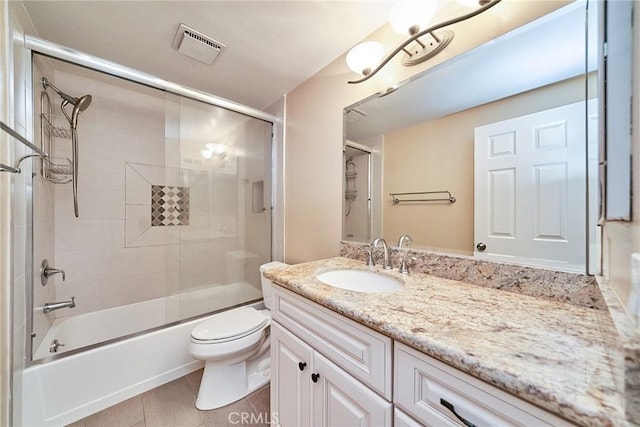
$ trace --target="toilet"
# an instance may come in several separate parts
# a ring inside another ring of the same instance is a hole
[[[205,367],[196,401],[196,407],[201,410],[215,409],[233,403],[270,381],[269,336],[271,297],[271,281],[262,276],[263,271],[287,265],[280,262],[270,262],[259,266],[265,310],[261,310],[251,307],[242,307],[226,311],[210,317],[200,323],[192,330],[188,351],[194,358],[205,361]]]

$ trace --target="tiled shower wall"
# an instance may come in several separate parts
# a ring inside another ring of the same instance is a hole
[[[46,302],[55,301],[55,286],[42,286],[40,278],[37,274],[44,259],[48,259],[50,265],[56,266],[55,249],[55,226],[54,197],[55,185],[41,178],[41,160],[37,158],[34,162],[33,192],[39,196],[33,199],[33,269],[34,273],[33,286],[33,304],[35,312],[40,314],[33,316],[33,325],[32,329],[35,334],[32,341],[34,348],[40,345],[47,331],[54,319],[53,312],[45,315],[39,310]],[[40,145],[41,122],[38,118],[41,92],[42,86],[38,84],[44,76],[52,75],[52,70],[48,61],[44,60],[34,61],[33,67],[34,103],[34,140]]]
[[[79,218],[74,217],[71,184],[55,185],[55,266],[66,271],[66,281],[58,275],[54,279],[56,301],[66,300],[75,295],[77,308],[54,311],[56,317],[78,314],[164,296],[168,291],[167,286],[178,286],[178,283],[165,283],[166,250],[164,246],[125,248],[125,164],[131,162],[162,166],[165,162],[165,130],[164,97],[161,92],[141,87],[132,88],[130,84],[107,78],[96,78],[57,71],[54,77],[55,84],[62,90],[75,96],[92,94],[93,100],[89,108],[80,115],[78,124],[79,164],[78,192]],[[56,155],[71,157],[71,140],[56,138]],[[54,101],[55,112],[59,114],[58,102]],[[64,120],[58,124],[64,127]]]
[[[74,217],[71,184],[57,185],[39,181],[35,198],[37,209],[42,211],[36,233],[39,249],[33,266],[36,270],[45,257],[54,267],[66,270],[66,281],[56,274],[44,288],[35,280],[38,296],[34,315],[39,335],[43,335],[52,319],[163,297],[199,288],[241,281],[250,283],[252,290],[233,304],[260,297],[259,264],[270,260],[270,206],[263,200],[270,200],[269,183],[265,181],[265,171],[269,171],[270,155],[264,151],[271,139],[271,124],[226,111],[217,114],[224,123],[232,114],[234,126],[226,130],[223,141],[231,147],[224,158],[204,159],[200,152],[205,143],[188,140],[189,126],[200,126],[188,120],[198,108],[207,112],[214,107],[83,70],[71,70],[46,76],[61,90],[75,96],[93,95],[92,105],[79,116],[78,131],[79,141],[78,218]],[[77,307],[43,314],[41,310],[43,302],[69,300],[74,295]],[[71,157],[71,139],[55,138],[56,157]],[[186,299],[180,299],[180,317],[199,314],[191,311]],[[60,114],[58,97],[51,93],[55,114]],[[53,121],[61,127],[68,126],[63,118]],[[227,261],[235,262],[238,268],[227,268]],[[38,86],[35,96],[38,101],[41,90]]]

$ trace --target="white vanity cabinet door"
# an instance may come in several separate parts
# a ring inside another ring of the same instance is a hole
[[[417,421],[397,407],[394,407],[394,427],[422,427],[426,424],[421,423]],[[459,427],[452,423],[446,418],[434,412],[434,418],[432,422],[427,423],[428,426],[439,427]]]
[[[311,345],[322,354],[353,376],[376,391],[386,399],[391,401],[392,381],[392,340],[388,337],[280,287],[273,286],[272,293],[273,299],[272,318],[300,338]]]
[[[463,425],[456,417],[452,410],[467,421],[477,426],[572,426],[573,424],[518,398],[455,369],[403,344],[396,342],[394,362],[394,401],[396,405],[426,425],[437,426],[444,425],[437,420],[442,416],[455,425]]]
[[[358,381],[316,351],[314,355],[314,368],[315,382],[311,385],[313,421],[313,426],[357,426],[361,427],[392,426],[392,404],[385,400],[370,389]]]
[[[304,427],[310,425],[310,389],[313,358],[313,349],[300,340],[277,323],[271,322],[271,346],[270,350],[271,362],[271,410],[272,418],[279,426],[288,427]]]

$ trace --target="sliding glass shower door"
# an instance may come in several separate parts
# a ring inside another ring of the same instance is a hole
[[[88,346],[261,299],[258,265],[271,260],[271,123],[41,55],[33,55],[33,88],[37,142],[53,154],[49,160],[38,160],[34,170],[34,272],[31,331],[34,360]],[[90,94],[93,102],[77,119],[77,157],[73,158],[73,142],[60,95],[42,84],[43,77],[62,92],[75,96]],[[51,276],[44,285],[38,273],[45,258],[50,266],[66,272]],[[76,306],[44,311],[46,303],[67,301],[74,297]],[[74,214],[73,176],[67,172],[77,165],[77,218]],[[92,331],[85,336],[68,335],[66,328],[74,323],[84,328],[68,327],[75,331]]]
[[[168,271],[168,275],[177,275],[179,307],[178,318],[185,318],[238,305],[261,298],[259,266],[271,260],[271,123],[266,122],[204,103],[177,96],[167,96],[167,129],[166,162],[182,171],[189,170],[191,185],[189,192],[188,226],[176,228],[177,246],[169,252],[167,265],[179,265],[178,271]]]

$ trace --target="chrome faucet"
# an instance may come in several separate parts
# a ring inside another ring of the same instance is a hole
[[[377,237],[372,243],[372,247],[374,248],[378,247],[378,243],[382,243],[383,251],[383,262],[382,267],[385,269],[391,269],[393,268],[390,262],[389,255],[389,250],[388,246],[386,242],[382,237]]]
[[[399,268],[399,272],[403,274],[409,274],[408,261],[409,260],[417,261],[417,257],[409,256],[410,252],[408,250],[403,257]],[[412,244],[412,239],[409,234],[404,234],[399,237],[398,243],[398,248],[402,248],[403,244],[408,247],[411,242]]]
[[[398,247],[401,248],[406,241],[406,246],[409,246],[410,243],[412,243],[412,239],[409,234],[404,234],[402,235],[401,235],[398,241]]]
[[[46,313],[63,308],[67,307],[69,308],[73,308],[77,305],[75,303],[75,298],[76,297],[72,296],[70,301],[54,302],[49,303],[45,303],[43,307],[43,312]]]

